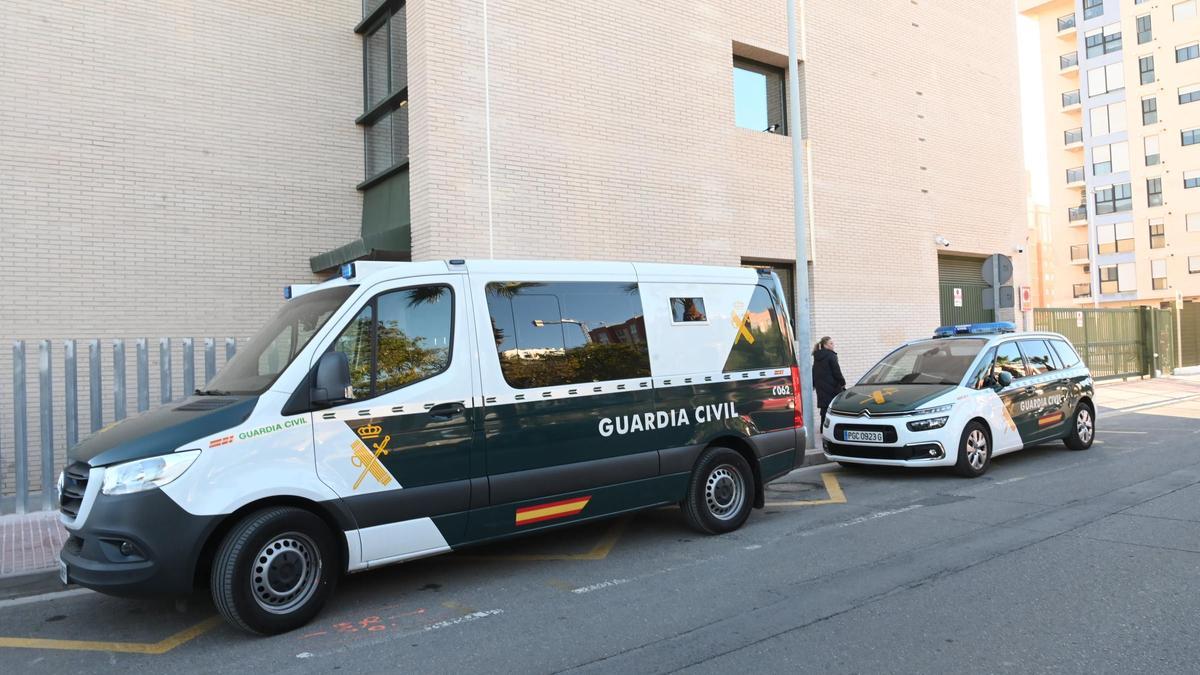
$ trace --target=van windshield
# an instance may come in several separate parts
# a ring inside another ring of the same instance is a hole
[[[867,373],[858,383],[864,385],[931,384],[958,385],[987,341],[983,339],[944,339],[925,341],[908,345],[892,352]]]
[[[288,301],[277,313],[220,371],[210,382],[207,389],[196,391],[201,395],[256,395],[265,392],[314,335],[357,287],[351,285],[338,287],[304,294]]]

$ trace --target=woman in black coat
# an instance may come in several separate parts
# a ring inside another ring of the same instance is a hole
[[[820,412],[820,428],[823,429],[827,410],[833,398],[845,389],[845,380],[839,366],[837,355],[832,338],[825,336],[817,343],[812,352],[813,359],[812,374],[814,387]]]

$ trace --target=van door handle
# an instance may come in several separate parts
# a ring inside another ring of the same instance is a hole
[[[453,402],[436,405],[429,410],[429,414],[433,419],[442,421],[452,419],[463,415],[465,411],[465,405],[461,402]]]

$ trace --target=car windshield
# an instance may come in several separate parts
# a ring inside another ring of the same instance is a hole
[[[279,311],[220,371],[209,383],[207,389],[197,390],[197,394],[222,395],[226,394],[247,395],[261,394],[268,388],[328,319],[344,302],[354,290],[356,286],[342,286],[305,294],[288,301]]]
[[[891,353],[875,366],[859,381],[859,385],[941,384],[956,385],[960,383],[973,362],[986,343],[985,339],[944,339],[924,341],[908,345]]]

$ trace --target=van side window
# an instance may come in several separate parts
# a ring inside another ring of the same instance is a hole
[[[442,285],[428,285],[387,292],[373,298],[338,337],[332,349],[346,354],[350,365],[351,381],[356,399],[370,398],[436,375],[444,371],[450,363],[451,351],[453,297],[450,287]]]
[[[1025,363],[1016,342],[1007,342],[998,346],[993,369],[993,377],[1001,372],[1008,372],[1014,380],[1028,376]]]
[[[703,297],[672,297],[670,299],[672,314],[672,320],[674,323],[707,322],[707,317]]]
[[[650,365],[640,293],[636,282],[512,282],[489,282],[486,294],[499,361],[504,379],[512,387],[522,389],[581,383],[650,377]]]
[[[1050,343],[1061,360],[1064,368],[1072,368],[1080,363],[1080,358],[1072,346],[1063,340],[1053,339]]]
[[[1043,340],[1021,340],[1019,344],[1021,350],[1025,357],[1029,375],[1033,376],[1044,374],[1057,369],[1057,364],[1050,352],[1049,348]]]
[[[733,372],[764,368],[791,367],[792,363],[792,353],[781,324],[781,316],[770,292],[764,286],[755,286],[748,306],[743,308],[732,308],[732,320],[737,328],[731,350],[722,372]]]

